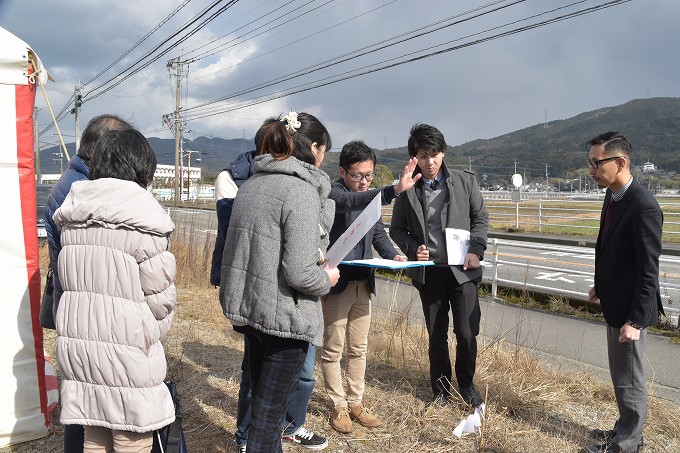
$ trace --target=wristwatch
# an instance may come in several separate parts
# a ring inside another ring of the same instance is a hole
[[[645,327],[637,324],[636,324],[630,320],[629,319],[626,323],[632,327],[638,330],[641,330]]]

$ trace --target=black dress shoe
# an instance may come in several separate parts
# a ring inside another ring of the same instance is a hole
[[[608,430],[594,429],[589,432],[590,437],[599,442],[603,444],[610,443],[611,439],[616,435],[616,430]],[[641,451],[644,446],[644,437],[642,437],[639,444],[637,451]]]
[[[607,442],[606,443],[591,445],[582,448],[578,453],[621,453],[621,449],[617,446],[615,446]],[[636,453],[640,452],[644,446],[641,443],[637,448],[635,452]]]
[[[613,446],[608,443],[599,444],[589,445],[582,448],[578,453],[619,453],[620,451],[617,447],[616,450]]]
[[[608,443],[616,434],[616,430],[608,430],[594,429],[589,432],[590,437],[599,442]]]
[[[472,406],[477,407],[484,403],[484,401],[480,395],[477,392],[473,384],[470,386],[465,388],[461,387],[459,388],[460,394],[464,402]]]

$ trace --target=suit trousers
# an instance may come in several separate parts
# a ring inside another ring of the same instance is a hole
[[[456,340],[455,372],[458,386],[464,388],[472,385],[476,367],[477,349],[477,336],[480,330],[481,311],[477,291],[477,283],[471,281],[459,284],[448,266],[430,266],[425,268],[425,284],[414,281],[414,285],[420,294],[429,341],[430,378],[434,397],[441,395],[447,396],[451,394],[451,381],[452,373],[448,342],[449,310],[453,318],[453,328]]]
[[[350,281],[344,291],[340,294],[327,296],[322,299],[322,304],[324,319],[324,339],[321,357],[321,366],[326,391],[334,406],[339,407],[353,406],[362,402],[365,386],[365,375],[368,335],[371,319],[371,290],[368,281]],[[345,392],[342,379],[340,363],[345,345],[347,350],[345,375],[347,383],[347,391]]]
[[[127,431],[113,430],[104,427],[92,426],[85,426],[84,453],[148,453],[151,451],[153,442],[153,432],[139,433]]]
[[[644,329],[640,331],[640,339],[634,342],[618,343],[620,328],[607,326],[607,341],[610,372],[619,413],[619,417],[614,426],[616,434],[612,439],[611,443],[618,446],[622,452],[635,452],[642,438],[644,423],[646,419],[648,407],[646,383],[644,374],[643,357],[646,346],[647,333]]]

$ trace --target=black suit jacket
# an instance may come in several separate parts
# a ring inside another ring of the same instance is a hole
[[[651,193],[634,180],[627,190],[623,199],[619,201],[607,235],[602,239],[602,229],[606,210],[612,195],[611,190],[607,190],[601,215],[600,230],[596,244],[595,269],[595,290],[600,302],[606,322],[612,327],[619,328],[628,320],[644,327],[656,324],[659,312],[663,312],[659,288],[659,257],[661,253],[663,214],[657,202]]]
[[[381,193],[383,205],[394,199],[393,185],[381,190],[373,190],[362,192],[353,192],[345,185],[343,180],[339,179],[331,184],[331,191],[328,197],[336,202],[336,212],[334,222],[330,234],[330,245],[332,246],[360,214],[363,209],[377,196]],[[358,243],[363,245],[363,256],[356,259],[367,259],[372,258],[372,246],[374,246],[379,255],[384,259],[393,259],[398,253],[386,234],[382,220],[379,220],[371,230]],[[330,294],[334,295],[342,293],[348,285],[347,277],[343,278],[342,268],[348,266],[340,265],[340,277],[338,283],[331,289]],[[352,266],[354,271],[365,272],[372,291],[375,295],[375,280],[373,268]]]

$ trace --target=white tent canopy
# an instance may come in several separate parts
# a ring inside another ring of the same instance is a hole
[[[56,381],[53,370],[46,379],[42,329],[39,322],[40,296],[40,277],[36,217],[36,193],[33,148],[33,111],[38,80],[45,83],[48,76],[37,57],[26,43],[0,27],[0,192],[2,196],[3,220],[0,224],[0,279],[2,314],[0,318],[0,330],[2,337],[0,344],[0,446],[34,439],[46,434],[51,424],[51,410],[55,403]]]

